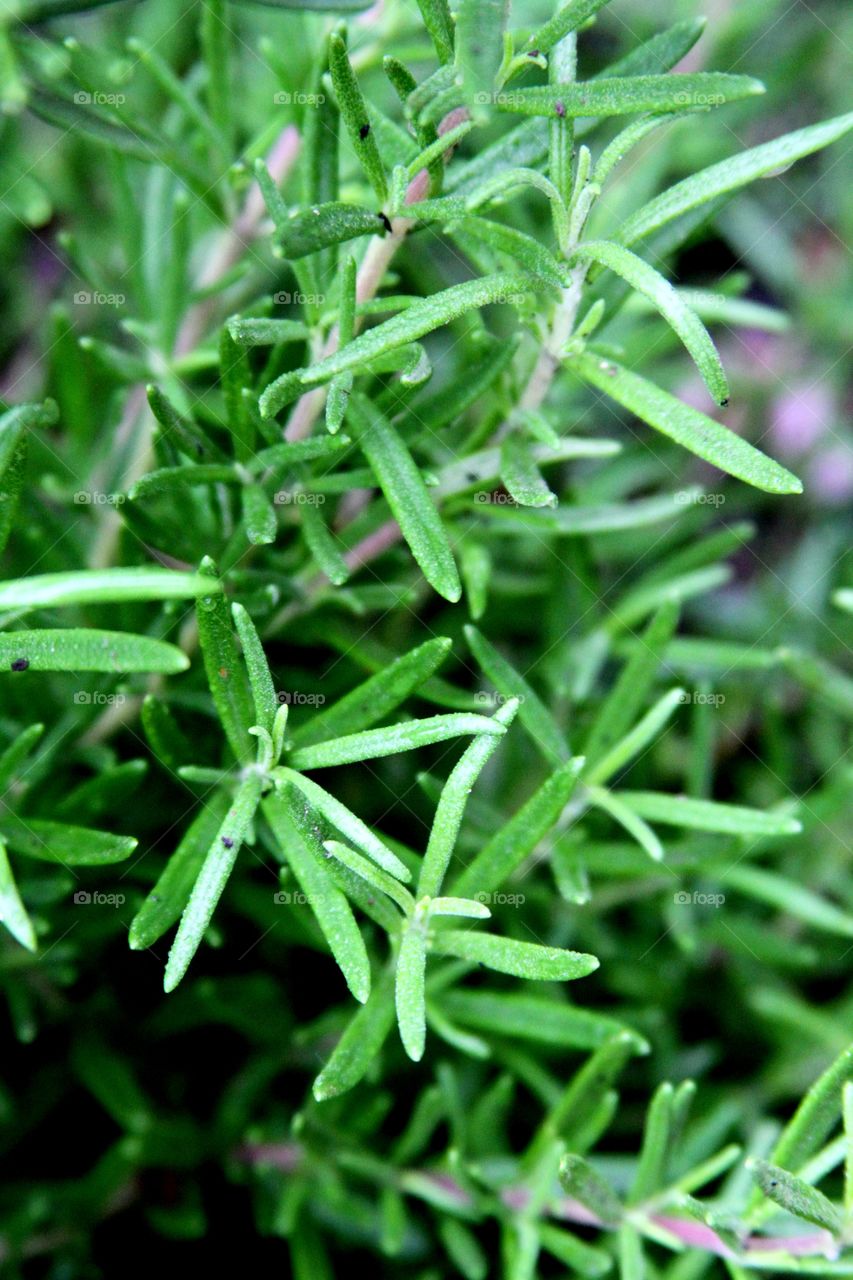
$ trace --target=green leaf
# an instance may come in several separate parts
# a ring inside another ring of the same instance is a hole
[[[439,1228],[443,1244],[456,1270],[467,1280],[486,1280],[489,1270],[488,1258],[475,1235],[458,1220],[448,1216],[441,1221]]]
[[[685,690],[676,687],[663,695],[630,732],[612,747],[603,758],[585,774],[585,781],[590,784],[603,784],[657,739],[679,705],[685,702]]]
[[[407,883],[411,878],[410,872],[395,854],[353,813],[316,783],[291,769],[280,767],[274,775],[300,789],[312,806],[351,842],[397,879]]]
[[[24,485],[29,444],[26,435],[22,434],[16,449],[8,462],[0,479],[0,554],[4,550],[13,527],[20,497]]]
[[[853,937],[853,915],[840,909],[824,898],[812,892],[798,882],[762,868],[744,865],[725,868],[719,874],[723,883],[740,892],[784,911],[817,929],[842,936]]]
[[[169,954],[164,979],[164,990],[168,993],[174,990],[184,975],[200,944],[235,863],[241,845],[249,832],[261,797],[263,779],[256,773],[250,773],[242,782],[223,821],[210,845],[200,872],[194,884]]]
[[[136,118],[132,129],[102,110],[83,105],[59,94],[38,89],[30,92],[29,105],[35,114],[62,131],[73,130],[119,153],[146,164],[158,164],[164,166],[183,181],[190,191],[218,217],[219,212],[217,198],[209,180],[194,163],[190,163],[188,151],[163,140],[165,135]]]
[[[559,1173],[560,1183],[567,1194],[581,1203],[591,1212],[602,1226],[617,1227],[623,1215],[623,1208],[614,1191],[596,1170],[581,1155],[569,1154],[562,1158]]]
[[[257,631],[249,614],[241,604],[235,602],[232,606],[232,613],[242,647],[252,693],[255,711],[256,723],[271,733],[279,705],[273,680]]]
[[[693,495],[702,491],[695,489],[684,489],[678,493],[618,503],[606,503],[591,505],[564,506],[551,510],[533,510],[497,505],[481,504],[478,512],[507,527],[507,532],[517,533],[515,526],[529,529],[541,535],[572,535],[615,532],[644,527],[666,520],[673,521]]]
[[[21,900],[7,856],[5,843],[0,836],[0,921],[18,942],[31,952],[36,952],[38,944],[32,923]]]
[[[557,498],[545,482],[527,445],[516,435],[510,435],[503,442],[501,449],[501,459],[500,478],[511,497],[521,506],[534,507],[554,507],[557,503]]]
[[[329,67],[337,103],[356,155],[380,201],[384,202],[387,197],[387,181],[366,105],[348,56],[345,40],[334,31],[329,37]]]
[[[755,180],[786,169],[796,161],[840,139],[853,127],[853,112],[795,131],[736,155],[698,172],[669,188],[635,213],[624,223],[619,232],[619,240],[627,246],[648,236],[688,212],[750,183]]]
[[[526,680],[473,626],[467,625],[465,629],[466,638],[473,655],[487,676],[505,698],[514,698],[519,700],[519,719],[549,764],[562,763],[568,759],[570,753],[563,734],[550,712]]]
[[[132,950],[141,950],[150,947],[177,922],[186,905],[193,885],[201,869],[203,860],[223,820],[228,806],[226,793],[218,790],[206,800],[188,828],[149,894],[131,922],[129,933],[129,945]]]
[[[28,669],[33,671],[98,672],[120,673],[143,672],[173,674],[187,669],[190,661],[177,646],[142,635],[92,629],[33,630],[11,631],[0,634],[0,670],[17,672]]]
[[[329,529],[319,512],[310,501],[302,505],[300,513],[303,535],[311,553],[318,566],[332,584],[339,586],[346,582],[350,575],[350,570],[340,550],[334,535]]]
[[[286,222],[278,228],[276,238],[284,256],[291,260],[298,259],[332,245],[342,243],[364,235],[383,234],[387,227],[384,219],[374,210],[361,206],[333,201],[304,210],[288,218]]]
[[[44,732],[44,725],[37,723],[29,726],[18,734],[8,747],[0,755],[0,797],[10,790],[19,774],[20,767]]]
[[[214,704],[229,743],[237,760],[247,764],[254,752],[249,730],[255,723],[253,699],[245,668],[238,654],[231,623],[231,616],[224,598],[215,594],[208,594],[197,601],[196,612],[200,645],[205,669]],[[213,572],[213,563],[207,560],[202,563]],[[221,584],[213,578],[216,590],[221,591]]]
[[[443,788],[434,817],[418,883],[418,896],[434,897],[440,890],[453,852],[468,798],[476,780],[500,743],[500,737],[480,736],[470,745],[452,771]],[[512,699],[499,709],[491,722],[497,733],[503,734],[512,722],[518,709],[518,702]]]
[[[275,510],[261,485],[249,483],[242,488],[242,512],[249,543],[254,546],[273,544],[277,534],[277,523]]]
[[[409,921],[402,934],[397,960],[395,988],[395,1004],[400,1035],[406,1054],[414,1061],[420,1061],[424,1052],[426,1028],[425,993],[425,972],[427,952],[427,941],[423,923],[416,918]]]
[[[24,404],[13,407],[0,414],[0,480],[11,465],[27,432],[55,425],[58,419],[58,407],[54,401],[49,400],[42,403]]]
[[[710,393],[718,404],[727,404],[729,396],[729,387],[718,353],[706,328],[672,285],[655,269],[624,247],[605,241],[588,241],[579,245],[573,254],[574,258],[595,262],[615,272],[653,303],[683,342],[694,361]]]
[[[599,708],[585,745],[586,757],[593,766],[600,757],[628,728],[639,712],[651,687],[678,622],[679,610],[677,601],[665,601],[653,616],[642,635],[635,641],[631,656]]]
[[[724,426],[689,406],[650,382],[610,360],[586,352],[571,359],[570,365],[579,376],[654,428],[707,462],[759,489],[778,494],[801,493],[802,485],[796,477]]]
[[[748,1166],[762,1192],[787,1212],[836,1234],[840,1231],[842,1223],[841,1216],[827,1197],[817,1189],[783,1168],[760,1159],[753,1159]]]
[[[230,463],[225,453],[195,421],[179,413],[166,394],[158,386],[148,385],[147,396],[150,409],[161,428],[161,440],[179,449],[190,457],[197,461],[203,458],[210,458],[219,463]]]
[[[656,792],[619,791],[619,799],[633,812],[649,820],[690,829],[717,832],[751,838],[798,834],[802,829],[801,822],[783,813],[764,812],[751,808]]]
[[[308,325],[294,320],[250,317],[246,318],[235,316],[228,321],[227,328],[234,342],[245,347],[269,346],[303,341],[310,337],[310,329]],[[294,442],[291,446],[272,446],[276,448],[289,448],[297,452],[296,461],[302,460],[298,455],[300,446],[313,446],[326,444],[321,439],[317,441]]]
[[[478,900],[449,896],[431,898],[429,906],[429,917],[460,917],[476,919],[485,919],[490,917],[491,913],[488,907]]]
[[[516,995],[483,990],[457,990],[441,994],[441,1007],[455,1020],[491,1035],[497,1034],[516,1039],[531,1040],[561,1048],[591,1049],[602,1045],[621,1029],[619,1023],[611,1017],[541,997]]]
[[[223,327],[220,334],[219,349],[219,377],[225,412],[225,423],[232,437],[235,457],[239,464],[248,464],[254,456],[255,436],[255,424],[244,389],[251,385],[252,375],[246,351],[234,341],[227,327]]]
[[[483,96],[490,97],[502,59],[504,35],[509,9],[508,0],[461,0],[456,18],[456,62],[461,72],[466,100],[476,108]]]
[[[508,883],[513,873],[541,843],[559,818],[570,798],[584,762],[582,758],[575,758],[558,767],[482,848],[471,863],[453,881],[453,892],[466,896],[478,896],[487,902],[495,890]]]
[[[133,485],[128,494],[129,498],[134,501],[159,493],[174,493],[188,487],[221,483],[232,484],[239,484],[240,480],[236,470],[227,464],[188,464],[174,467],[162,468],[148,473]]]
[[[765,89],[760,82],[748,76],[701,72],[681,75],[655,75],[599,79],[577,83],[554,84],[505,91],[496,97],[496,107],[503,112],[549,118],[593,117],[597,118],[648,111],[679,111],[690,108],[714,106],[762,93]]]
[[[563,5],[552,18],[529,37],[527,44],[529,48],[547,54],[561,39],[585,25],[609,0],[570,0],[567,4]]]
[[[562,1138],[570,1147],[579,1146],[590,1117],[603,1106],[607,1109],[611,1086],[633,1055],[648,1052],[648,1045],[631,1031],[621,1030],[605,1040],[577,1072],[543,1122],[525,1156],[525,1164],[530,1168],[556,1138]]]
[[[314,1082],[313,1089],[314,1097],[321,1102],[349,1091],[361,1080],[380,1051],[394,1021],[394,969],[388,966],[378,983],[374,984],[368,1001],[353,1017],[337,1044],[329,1060]]]
[[[392,876],[369,861],[356,851],[336,840],[325,840],[323,846],[327,853],[340,862],[356,875],[394,901],[407,917],[414,910],[414,900],[409,892]]]
[[[661,1188],[666,1174],[673,1117],[674,1088],[669,1082],[663,1082],[655,1091],[647,1112],[640,1155],[628,1199],[629,1205],[641,1204]]]
[[[152,751],[165,769],[175,772],[191,759],[192,750],[188,740],[179,727],[168,705],[153,695],[147,695],[143,701],[140,714],[144,732]]]
[[[319,436],[301,441],[276,444],[260,451],[255,457],[250,469],[258,475],[266,469],[278,470],[293,467],[303,462],[326,457],[351,448],[352,440],[344,435],[332,436]]]
[[[401,312],[357,337],[343,348],[308,367],[284,374],[266,388],[260,399],[262,416],[271,417],[305,389],[322,384],[341,373],[351,370],[357,371],[386,352],[414,341],[440,328],[470,311],[486,305],[513,302],[524,295],[532,286],[531,277],[510,273],[499,273],[450,287],[430,297],[421,298]]]
[[[563,981],[585,977],[600,966],[595,956],[515,940],[493,934],[462,930],[442,930],[434,935],[430,945],[432,952],[456,957],[525,979]]]
[[[462,545],[460,553],[460,572],[471,616],[474,621],[479,621],[485,612],[488,601],[488,590],[492,572],[492,559],[487,549],[482,543],[466,540]]]
[[[180,572],[151,567],[141,567],[44,574],[17,580],[0,582],[0,609],[20,611],[80,604],[193,598],[222,591],[222,585],[209,575]]]
[[[658,74],[667,71],[676,66],[698,41],[706,27],[706,19],[701,16],[680,21],[651,37],[608,68],[609,75],[629,76]]]
[[[370,966],[362,937],[346,897],[335,885],[324,862],[327,856],[315,829],[315,819],[303,793],[297,792],[292,787],[286,789],[285,795],[272,793],[264,802],[264,812],[301,890],[307,897],[321,930],[353,996],[361,1003],[365,1003],[370,993]]]
[[[624,803],[620,794],[615,794],[602,787],[590,786],[587,791],[588,799],[593,806],[605,812],[627,831],[653,861],[662,861],[664,857],[664,848],[656,834],[639,815]]]
[[[777,651],[777,655],[783,664],[800,684],[813,692],[835,713],[853,721],[853,680],[848,674],[824,659],[800,650],[783,648]]]
[[[39,859],[69,865],[105,865],[125,860],[134,850],[138,843],[136,839],[78,826],[28,817],[24,820],[6,812],[0,818],[0,834],[14,852]]]
[[[462,247],[472,239],[509,258],[514,266],[532,273],[531,278],[540,277],[542,282],[557,288],[563,288],[566,273],[551,251],[533,237],[514,227],[468,213],[459,221],[454,230],[455,237]]]
[[[845,1213],[849,1214],[853,1206],[853,1084],[849,1080],[844,1083],[842,1091],[842,1110],[845,1141],[844,1202]]]
[[[649,134],[659,128],[683,117],[664,114],[638,118],[622,129],[600,154],[595,164],[591,180],[599,187],[603,187],[613,169]]]
[[[430,717],[348,735],[326,742],[315,744],[295,751],[290,760],[292,767],[302,770],[328,767],[390,755],[464,735],[501,735],[506,731],[500,724],[486,717],[471,713],[458,713]]]
[[[368,728],[391,713],[425,682],[446,659],[451,649],[451,639],[436,637],[420,645],[397,659],[311,718],[307,723],[294,731],[292,737],[293,747],[301,747]]]
[[[447,0],[417,0],[424,24],[434,44],[440,63],[445,64],[453,59],[455,38],[454,27]]]
[[[605,1275],[611,1268],[613,1259],[603,1250],[590,1246],[565,1230],[541,1221],[538,1230],[541,1246],[572,1271],[581,1276],[598,1277]]]
[[[461,586],[451,548],[443,524],[419,471],[403,441],[393,426],[370,401],[359,395],[352,398],[350,404],[350,419],[354,435],[372,469],[415,560],[434,590],[453,603],[461,597]],[[357,338],[347,349],[351,350],[359,342]]]
[[[620,1226],[618,1237],[618,1246],[620,1273],[621,1280],[645,1280],[646,1274],[646,1266],[644,1254],[642,1237],[639,1231],[628,1224]]]
[[[781,1134],[771,1154],[772,1162],[799,1170],[809,1158],[820,1148],[841,1116],[841,1089],[853,1075],[853,1044],[849,1044],[837,1057],[810,1088]]]

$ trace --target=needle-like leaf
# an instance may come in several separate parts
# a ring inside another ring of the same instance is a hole
[[[116,673],[146,672],[172,674],[185,670],[189,665],[189,659],[177,646],[145,636],[121,632],[77,629],[9,631],[0,635],[0,670],[16,672],[27,671],[101,672]]]
[[[370,465],[419,567],[435,590],[447,600],[454,602],[461,597],[461,585],[446,531],[421,475],[406,446],[392,425],[371,402],[359,395],[351,399],[350,420],[354,435]]]
[[[725,405],[729,400],[729,387],[719,356],[711,338],[701,321],[670,283],[656,270],[624,247],[607,241],[587,241],[578,246],[573,255],[582,261],[595,262],[617,273],[636,290],[647,297],[660,312],[681,339],[693,358],[710,393],[718,404]]]
[[[586,352],[571,359],[571,367],[585,380],[650,425],[707,462],[757,488],[779,494],[801,493],[802,485],[796,477],[724,426],[689,406],[645,379],[610,360]]]
[[[251,827],[262,794],[262,780],[259,774],[251,773],[242,782],[223,821],[211,843],[182,915],[178,930],[170,951],[164,978],[164,989],[167,993],[173,991],[186,972],[203,938],[232,870],[241,846]]]
[[[115,603],[123,601],[184,599],[214,594],[222,590],[221,584],[211,575],[179,572],[165,569],[145,567],[110,569],[38,575],[20,580],[0,582],[0,609],[19,611],[94,603]]]
[[[371,759],[417,748],[454,737],[485,735],[499,737],[506,731],[497,720],[470,713],[456,713],[403,722],[399,724],[349,735],[296,750],[289,759],[293,767],[302,770],[335,766],[356,761]]]

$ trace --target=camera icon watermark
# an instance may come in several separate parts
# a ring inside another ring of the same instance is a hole
[[[96,491],[76,491],[73,496],[73,505],[120,506],[125,502],[126,496],[121,493],[107,493]]]
[[[676,104],[680,106],[710,107],[723,105],[726,100],[725,95],[719,94],[695,92],[696,93],[677,92],[673,99]]]
[[[474,900],[488,906],[504,906],[521,907],[526,901],[526,895],[519,893],[493,892],[478,892],[473,895]]]
[[[121,307],[126,303],[126,296],[122,293],[115,293],[96,290],[92,291],[82,290],[74,292],[73,303],[77,305],[87,305]]]
[[[479,106],[493,105],[498,106],[505,106],[511,108],[523,103],[523,98],[518,94],[512,92],[496,91],[492,92],[482,91],[474,94],[474,105]]]
[[[116,908],[123,906],[126,901],[126,895],[119,893],[107,893],[95,890],[96,891],[77,890],[73,895],[73,905],[87,905],[110,906]]]
[[[720,893],[706,893],[698,891],[689,892],[685,891],[679,891],[673,894],[673,901],[675,905],[683,906],[688,905],[701,905],[719,908],[725,903],[725,895]]]
[[[294,891],[278,890],[273,895],[273,900],[276,905],[312,905],[321,903],[327,895],[321,894],[307,894],[298,890]]]
[[[289,706],[305,706],[318,707],[324,705],[326,701],[325,695],[317,693],[300,691],[277,691],[276,697],[279,704],[285,704]]]
[[[73,96],[74,103],[78,105],[115,106],[123,106],[127,100],[126,95],[119,93],[106,93],[98,91],[91,92],[85,91],[76,91]]]
[[[519,506],[517,502],[509,493],[502,491],[479,491],[473,496],[473,501],[478,505]]]
[[[522,703],[525,701],[524,695],[507,695],[497,691],[489,691],[481,690],[474,693],[474,700],[483,705],[491,707],[500,707],[513,700]]]
[[[73,695],[73,701],[74,705],[120,706],[126,702],[126,695],[118,693],[107,693],[100,691],[91,692],[78,689]]]
[[[717,707],[724,705],[726,698],[724,694],[705,691],[682,691],[679,697],[679,703],[686,705],[706,705]]]
[[[279,305],[322,306],[326,301],[326,295],[319,293],[307,293],[298,290],[294,291],[279,291],[273,294],[273,302]]]
[[[698,493],[693,490],[680,490],[674,495],[676,503],[680,505],[710,505],[718,508],[724,505],[726,498],[723,493]]]
[[[314,93],[279,91],[273,95],[273,101],[275,105],[294,105],[310,107],[322,106],[326,101],[326,96],[322,93]]]
[[[301,491],[282,490],[275,493],[273,499],[275,505],[295,505],[322,506],[326,500],[326,495]]]

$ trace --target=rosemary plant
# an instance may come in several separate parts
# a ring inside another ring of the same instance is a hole
[[[3,246],[8,310],[0,423],[0,969],[10,1041],[0,1069],[0,1133],[11,1177],[0,1198],[0,1261],[11,1278],[137,1275],[168,1256],[203,1267],[229,1243],[249,1268],[320,1280],[361,1265],[373,1275],[521,1280],[566,1275],[682,1280],[750,1274],[853,1275],[853,1053],[849,983],[853,901],[849,856],[852,568],[834,464],[793,445],[759,394],[754,366],[767,354],[770,395],[795,394],[794,435],[815,387],[836,384],[851,320],[823,323],[820,281],[798,264],[796,240],[843,219],[837,183],[853,113],[790,119],[779,81],[743,74],[775,8],[746,0],[708,36],[686,5],[657,28],[633,0],[571,0],[549,13],[539,0],[385,0],[203,0],[197,5],[18,0],[0,18]],[[796,394],[788,386],[792,316],[839,356]],[[836,246],[826,296],[850,273]]]

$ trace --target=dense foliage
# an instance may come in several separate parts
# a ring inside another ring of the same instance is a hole
[[[5,309],[0,447],[0,967],[7,1043],[0,1067],[0,1265],[23,1280],[146,1274],[164,1258],[199,1267],[230,1257],[303,1280],[348,1273],[525,1280],[567,1275],[684,1280],[747,1273],[853,1275],[850,798],[853,441],[844,419],[853,202],[844,184],[853,113],[844,114],[853,18],[843,4],[720,3],[709,31],[688,5],[530,0],[390,0],[365,14],[363,0],[204,0],[198,4],[17,0],[0,14],[0,241]]]

